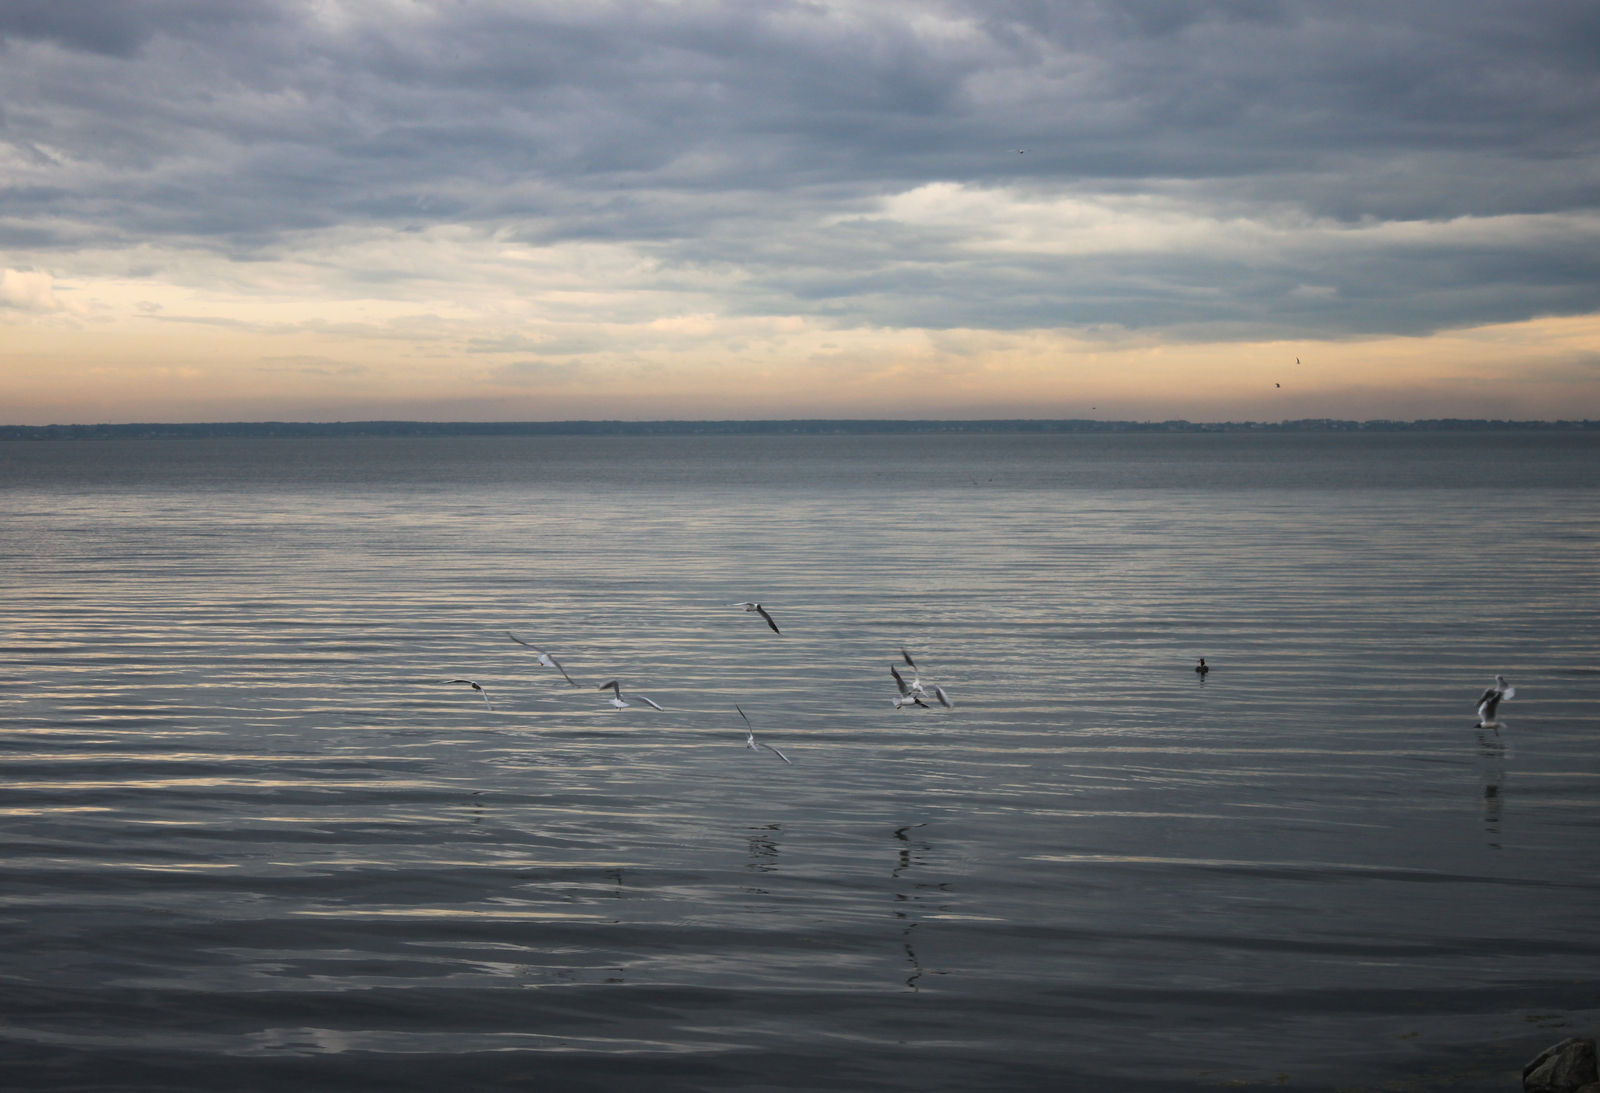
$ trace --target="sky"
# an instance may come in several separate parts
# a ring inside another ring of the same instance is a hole
[[[1600,7],[1590,0],[1338,0],[549,0],[3,0],[0,4],[0,424],[233,421],[1030,417],[1216,421],[1306,418],[1600,418]]]

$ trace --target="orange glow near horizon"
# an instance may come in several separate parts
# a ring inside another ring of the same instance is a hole
[[[1537,419],[1600,418],[1600,317],[1551,318],[1433,334],[1330,342],[1188,342],[1131,334],[1094,338],[1066,331],[836,329],[802,317],[727,318],[705,313],[635,324],[596,324],[582,352],[532,357],[515,347],[524,336],[512,319],[406,314],[392,307],[378,322],[358,303],[350,317],[269,325],[259,313],[164,320],[143,313],[11,312],[5,324],[4,424],[257,420],[475,420],[829,418],[1077,418],[1197,421],[1451,417]],[[481,343],[495,336],[514,348],[485,352]]]

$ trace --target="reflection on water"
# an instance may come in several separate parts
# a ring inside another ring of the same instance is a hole
[[[782,824],[770,824],[754,829],[757,833],[748,836],[748,862],[744,868],[758,872],[770,872],[776,870],[779,851],[775,833],[782,830]]]
[[[1538,1040],[1520,1011],[1592,1021],[1600,856],[1592,725],[1599,684],[1594,441],[1332,441],[1192,439],[684,438],[555,443],[5,447],[6,668],[0,674],[5,817],[6,1051],[12,1088],[227,1089],[1186,1089],[1213,1081],[1379,1087],[1476,1049],[1493,1056],[1454,1089],[1500,1088]],[[905,645],[958,699],[953,710],[894,712],[883,658]],[[667,709],[617,711],[533,661],[504,631],[554,649],[579,683],[631,678]],[[1460,719],[1486,677],[1504,671],[1518,682],[1517,724],[1464,738]],[[727,712],[738,701],[797,762],[753,762]],[[782,621],[780,638],[724,604],[759,597]],[[481,680],[495,708],[438,680]]]
[[[920,990],[916,983],[924,973],[911,942],[912,931],[921,924],[917,922],[910,922],[905,927],[903,934],[904,940],[903,945],[906,956],[912,972],[905,980],[906,986],[915,992]],[[897,911],[897,917],[904,918],[904,914]]]
[[[1481,774],[1484,826],[1490,848],[1501,850],[1501,828],[1502,814],[1505,802],[1506,768],[1506,744],[1496,731],[1492,736],[1479,729],[1477,737]]]
[[[913,858],[913,849],[927,850],[931,849],[925,844],[914,844],[908,835],[910,831],[927,826],[920,823],[908,825],[898,828],[894,832],[895,839],[899,842],[898,855],[898,866],[890,873],[892,877],[899,878],[903,872],[920,863]]]

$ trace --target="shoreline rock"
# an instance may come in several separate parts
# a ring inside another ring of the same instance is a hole
[[[1600,1074],[1597,1070],[1596,1040],[1589,1038],[1571,1037],[1545,1049],[1523,1068],[1523,1093],[1600,1093]]]

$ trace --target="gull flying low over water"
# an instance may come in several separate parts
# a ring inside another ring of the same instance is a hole
[[[906,687],[912,692],[922,695],[926,693],[920,681],[920,674],[914,661],[906,649],[902,646],[902,660],[912,669],[913,679]]]
[[[750,750],[758,752],[766,750],[771,752],[786,763],[792,765],[791,761],[778,749],[772,745],[756,741],[753,731],[747,716],[743,714],[742,708],[736,705],[736,709],[747,726],[747,740],[746,747]]]
[[[571,678],[559,662],[550,654],[518,638],[508,630],[507,635],[515,642],[532,649],[537,656],[538,662],[545,667],[553,667],[561,673],[568,683],[575,687],[579,686]]]
[[[1501,725],[1496,719],[1497,707],[1501,701],[1514,698],[1516,691],[1507,682],[1503,675],[1495,675],[1495,686],[1488,689],[1480,696],[1477,711],[1480,721],[1479,727],[1489,727],[1497,729]]]
[[[894,679],[900,695],[894,700],[893,707],[897,710],[905,706],[914,705],[923,708],[929,708],[916,693],[911,690],[902,677],[895,666],[891,664],[889,669]]]
[[[763,607],[759,602],[744,601],[727,605],[730,606],[743,607],[747,613],[752,612],[759,613],[773,631],[781,635],[781,632],[769,613]]]
[[[914,677],[911,682],[905,685],[905,691],[913,694],[925,696],[927,692],[920,679],[920,674],[918,668],[906,649],[902,646],[902,658],[911,669]],[[934,696],[945,708],[953,708],[953,704],[949,699],[947,694],[939,685],[931,685]]]
[[[443,681],[442,682],[446,684],[465,684],[469,686],[482,697],[487,708],[492,710],[492,706],[483,687],[479,683],[466,679],[459,678]]]
[[[620,689],[619,680],[614,679],[598,685],[597,689],[602,690],[609,688],[613,690],[615,696],[607,701],[619,710],[628,707],[632,704],[625,699]],[[640,695],[634,695],[630,697],[635,701],[641,702],[657,710],[664,709],[647,697]]]

